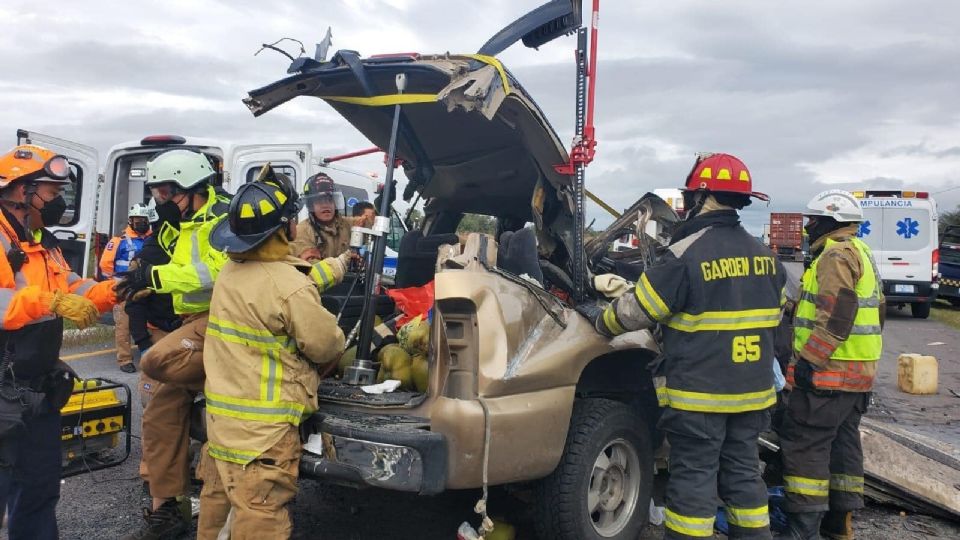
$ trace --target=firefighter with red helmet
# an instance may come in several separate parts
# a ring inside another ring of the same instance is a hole
[[[660,325],[663,332],[663,358],[655,370],[656,393],[663,412],[659,425],[670,442],[670,478],[667,490],[665,523],[667,539],[712,538],[718,498],[726,508],[730,538],[770,539],[767,492],[760,475],[757,439],[769,422],[769,408],[777,402],[773,378],[774,332],[779,323],[786,275],[773,253],[742,228],[737,211],[750,204],[751,197],[767,201],[767,195],[753,191],[751,174],[741,160],[729,154],[701,154],[689,174],[684,191],[686,214],[661,261],[645,270],[632,292],[627,292],[605,307],[584,304],[577,309],[589,318],[601,334],[612,336]]]
[[[100,283],[82,278],[72,271],[59,248],[57,239],[46,227],[58,224],[67,207],[61,193],[72,180],[68,159],[40,146],[21,145],[0,156],[0,318],[0,346],[2,354],[0,365],[0,515],[6,510],[9,539],[57,539],[56,505],[59,498],[61,466],[60,410],[72,392],[74,373],[59,357],[65,318],[82,328],[94,324],[100,314],[112,308],[115,303],[112,281]]]

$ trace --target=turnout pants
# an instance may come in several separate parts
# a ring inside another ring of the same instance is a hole
[[[246,465],[212,459],[205,450],[202,459],[207,461],[202,465],[204,484],[201,494],[200,512],[197,540],[215,540],[223,527],[228,527],[230,540],[287,539],[292,535],[292,521],[287,506],[294,498],[298,490],[297,480],[301,449],[298,427],[291,426],[279,442],[255,460]],[[210,464],[214,466],[213,474],[218,475],[218,480],[209,480]],[[231,518],[227,524],[227,507]]]
[[[833,511],[844,512],[863,508],[863,456],[859,431],[860,419],[867,409],[870,393],[809,391],[795,388],[789,395],[787,408],[780,434],[783,461],[787,511],[795,513]]]
[[[113,309],[113,315],[115,323],[115,340],[117,351],[117,363],[121,366],[132,362],[132,355],[131,338],[129,322],[129,317],[125,310],[125,302],[121,302],[116,304]]]
[[[60,412],[45,400],[46,411],[26,419],[25,427],[0,442],[0,513],[7,511],[8,540],[55,540],[59,538],[56,516],[56,508],[60,495],[61,455],[61,444],[60,440],[61,420]]]
[[[668,408],[663,413],[659,427],[665,431],[670,445],[670,476],[666,491],[665,539],[712,538],[718,506],[725,505],[729,526],[729,539],[770,539],[767,490],[760,474],[757,439],[770,422],[768,410],[739,413],[708,413],[684,411]]]
[[[147,375],[141,370],[139,373],[138,390],[142,407],[145,412],[148,404],[160,383]],[[139,473],[141,477],[145,482],[149,482],[149,476],[145,460],[143,456],[147,452],[143,449],[145,445],[142,437],[141,439],[141,459],[139,467]],[[167,335],[167,332],[154,328],[148,328],[152,341],[155,343]],[[143,431],[143,419],[141,415],[141,434]]]
[[[194,398],[204,387],[203,349],[207,320],[207,313],[193,315],[186,319],[181,327],[167,335],[150,348],[141,361],[141,368],[147,376],[161,383],[156,388],[144,412],[142,421],[143,465],[149,477],[151,497],[160,498],[172,498],[186,494],[189,487],[189,432],[190,412]]]

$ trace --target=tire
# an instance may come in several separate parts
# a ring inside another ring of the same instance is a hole
[[[911,303],[911,313],[913,318],[920,319],[926,319],[929,317],[931,309],[931,303],[927,302],[921,303]]]
[[[648,427],[639,411],[623,403],[606,399],[578,399],[575,403],[564,451],[557,468],[549,476],[538,482],[534,491],[533,512],[537,535],[543,540],[633,540],[637,538],[648,520],[650,499],[652,495],[654,467]],[[596,512],[590,513],[587,503],[596,505]]]

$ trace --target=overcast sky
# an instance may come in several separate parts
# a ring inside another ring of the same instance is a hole
[[[757,233],[768,212],[797,210],[815,193],[828,187],[897,188],[938,191],[960,186],[960,38],[955,24],[960,18],[959,3],[933,0],[841,0],[801,2],[758,0],[673,0],[669,1],[605,0],[601,14],[597,117],[598,155],[587,176],[588,188],[618,207],[654,188],[678,186],[698,151],[726,151],[741,157],[752,171],[756,189],[772,194],[771,206],[751,206],[743,220]],[[252,56],[262,43],[288,36],[304,41],[309,56],[329,25],[333,27],[334,48],[355,49],[363,55],[401,51],[474,53],[496,30],[540,3],[536,0],[328,0],[307,2],[232,0],[228,2],[176,0],[130,2],[14,0],[0,4],[5,36],[0,45],[0,132],[11,147],[18,127],[88,143],[104,154],[111,145],[153,133],[172,133],[249,142],[312,142],[317,153],[327,155],[368,147],[369,143],[319,99],[299,98],[255,120],[240,101],[248,91],[284,77],[289,60],[271,51]],[[539,103],[565,142],[573,136],[572,36],[535,51],[517,45],[500,56]],[[960,188],[936,195],[942,210],[960,205]],[[590,217],[604,224],[608,216],[592,207]],[[372,171],[376,159],[355,164]]]

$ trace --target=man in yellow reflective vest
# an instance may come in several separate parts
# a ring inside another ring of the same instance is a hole
[[[780,434],[784,465],[784,478],[791,539],[819,539],[818,533],[829,539],[852,539],[851,512],[863,507],[863,457],[859,431],[860,417],[866,412],[882,346],[881,332],[885,307],[881,281],[869,247],[856,236],[863,216],[859,201],[850,193],[838,189],[820,193],[810,201],[805,212],[808,222],[805,228],[810,238],[813,261],[804,274],[794,320],[794,357],[788,370],[787,380],[792,386]]]
[[[770,539],[766,488],[760,475],[757,439],[769,422],[769,408],[776,403],[773,374],[774,332],[780,321],[786,273],[773,254],[740,225],[738,212],[755,197],[768,201],[766,195],[752,191],[751,175],[741,160],[727,154],[700,155],[687,179],[684,195],[686,218],[674,233],[669,248],[658,263],[646,268],[633,291],[625,293],[601,312],[578,306],[604,335],[616,335],[660,324],[663,331],[663,361],[657,368],[654,381],[661,406],[666,407],[659,422],[670,444],[670,478],[667,488],[664,539],[712,538],[719,499],[723,501],[729,521],[729,539]]]
[[[209,246],[209,236],[214,226],[227,212],[229,197],[214,187],[216,172],[209,159],[202,153],[183,149],[162,152],[147,163],[147,182],[164,223],[155,233],[159,245],[171,255],[167,264],[153,265],[143,261],[129,269],[117,286],[118,295],[139,300],[153,293],[172,294],[174,311],[183,318],[183,324],[151,347],[140,362],[143,372],[160,383],[142,417],[143,461],[149,473],[152,508],[144,513],[145,522],[140,529],[126,536],[124,540],[152,540],[178,537],[189,529],[188,513],[181,508],[190,502],[185,497],[189,488],[189,440],[190,410],[196,394],[202,390],[204,379],[202,357],[209,305],[214,280],[227,257]]]
[[[286,506],[296,494],[301,445],[298,425],[318,407],[319,368],[340,358],[345,338],[334,317],[321,306],[321,286],[313,276],[315,266],[289,254],[289,244],[297,232],[298,192],[283,176],[267,174],[265,180],[241,186],[231,204],[228,217],[215,228],[210,242],[231,257],[220,273],[211,304],[204,363],[206,374],[207,430],[208,438],[199,473],[204,481],[198,530],[199,540],[213,540],[225,533],[233,540],[291,537],[292,523]],[[230,520],[220,509],[230,507]]]

